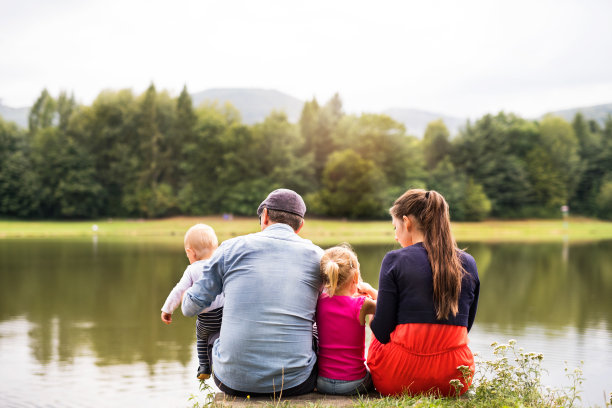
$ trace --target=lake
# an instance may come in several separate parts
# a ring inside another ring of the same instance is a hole
[[[173,245],[141,241],[119,242],[95,237],[87,239],[36,239],[0,240],[0,406],[25,406],[68,407],[118,406],[191,407],[190,396],[198,394],[198,383],[196,379],[195,320],[183,317],[178,309],[170,326],[160,321],[160,308],[187,265],[180,236]],[[543,383],[557,387],[570,385],[563,370],[565,362],[572,369],[584,361],[583,403],[587,406],[605,406],[606,397],[612,390],[612,240],[582,244],[501,244],[459,243],[476,258],[481,280],[481,295],[475,324],[469,335],[471,349],[485,357],[490,354],[490,343],[515,339],[526,351],[543,352],[547,374]],[[386,251],[397,247],[391,245],[357,247],[363,278],[376,287],[380,262]]]

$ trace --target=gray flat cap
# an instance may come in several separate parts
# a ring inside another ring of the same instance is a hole
[[[264,208],[292,213],[297,215],[303,218],[306,211],[306,206],[301,196],[293,190],[285,189],[278,189],[271,192],[263,202],[259,206],[257,210],[257,215],[260,216]]]

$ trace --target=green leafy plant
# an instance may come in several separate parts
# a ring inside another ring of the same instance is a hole
[[[216,406],[214,401],[215,397],[215,392],[211,385],[210,385],[203,380],[201,380],[199,386],[199,395],[192,394],[188,400],[192,403],[192,408],[196,408],[211,407]],[[200,401],[200,397],[204,397],[204,401]]]

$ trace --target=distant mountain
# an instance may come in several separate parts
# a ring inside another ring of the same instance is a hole
[[[440,119],[443,120],[451,135],[451,136],[455,136],[458,132],[461,126],[465,125],[466,119],[459,118],[431,112],[414,109],[400,108],[392,108],[382,112],[397,121],[403,123],[406,127],[408,134],[421,138],[423,137],[428,124],[433,121]]]
[[[222,104],[228,101],[241,112],[242,122],[246,124],[251,124],[262,122],[273,110],[284,111],[287,115],[290,122],[298,122],[304,103],[304,102],[294,97],[275,90],[239,88],[221,88],[217,89],[209,89],[204,91],[191,94],[194,106],[198,106],[206,101],[212,102],[216,101]]]
[[[6,121],[10,122],[14,122],[21,127],[27,128],[28,124],[28,116],[30,109],[29,107],[18,108],[14,108],[3,105],[0,101],[0,116]]]
[[[573,121],[574,117],[576,113],[581,112],[587,120],[594,120],[598,122],[603,125],[608,116],[612,114],[612,103],[608,104],[605,104],[586,107],[575,108],[550,112],[551,115],[559,116],[563,118],[569,122]]]
[[[211,89],[191,94],[194,106],[198,106],[205,101],[216,101],[220,103],[229,102],[241,112],[243,123],[250,124],[261,122],[273,110],[281,110],[287,113],[289,121],[298,122],[304,102],[294,97],[275,90],[240,88],[222,88],[220,89]],[[443,119],[451,134],[456,135],[460,126],[465,125],[465,119],[414,109],[395,108],[386,110],[382,113],[405,125],[409,134],[422,138],[429,121]]]
[[[222,104],[228,101],[240,111],[243,123],[250,124],[262,122],[272,110],[284,111],[287,115],[290,122],[298,122],[304,102],[292,96],[275,90],[267,89],[243,88],[216,88],[194,93],[191,96],[195,107],[206,101],[216,101]],[[400,108],[391,108],[380,112],[404,124],[409,134],[422,138],[428,123],[441,118],[453,136],[457,135],[461,127],[465,126],[466,119],[416,109]],[[603,125],[608,115],[612,115],[612,103],[586,107],[581,107],[549,112],[571,122],[577,112],[582,112],[586,119],[594,119]],[[4,105],[0,102],[0,115],[6,121],[11,121],[26,129],[28,122],[29,107],[15,108]]]

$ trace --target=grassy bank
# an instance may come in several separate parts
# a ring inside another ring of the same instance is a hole
[[[236,236],[258,231],[258,220],[254,217],[243,218],[239,217],[228,220],[214,217],[178,217],[155,220],[106,220],[72,221],[26,221],[0,220],[0,238],[8,238],[85,237],[95,235],[117,239],[142,239],[175,242],[181,240],[185,231],[194,223],[201,222],[211,225],[216,231],[221,241]],[[567,221],[554,220],[487,221],[476,223],[453,223],[452,227],[457,241],[506,242],[560,242],[566,240],[573,242],[608,239],[612,239],[612,222],[581,218],[571,218]],[[307,219],[306,223],[301,235],[323,246],[327,246],[342,242],[348,242],[352,244],[388,244],[394,242],[394,234],[390,221],[354,221]],[[93,225],[97,225],[97,232],[93,231]]]
[[[454,396],[448,397],[422,396],[424,395],[382,397],[375,393],[359,397],[329,397],[316,393],[308,394],[304,399],[291,397],[272,401],[264,398],[245,399],[228,397],[224,399],[222,394],[215,394],[211,387],[202,382],[200,395],[191,395],[192,408],[210,407],[219,408],[232,407],[276,407],[293,408],[302,407],[323,408],[337,406],[359,408],[425,407],[458,408],[521,407],[544,408],[564,407],[568,408],[582,406],[581,395],[584,378],[580,366],[572,369],[566,366],[565,370],[567,383],[558,387],[543,386],[542,377],[546,373],[542,366],[543,354],[525,351],[516,345],[516,340],[510,340],[507,344],[491,343],[493,358],[483,360],[477,355],[475,361],[476,367],[474,377],[467,366],[459,366],[457,375],[462,381],[455,379],[449,382],[456,392]],[[458,395],[464,383],[471,383],[467,392],[463,396]],[[603,396],[602,402],[607,408],[612,402],[606,399],[611,397]]]

